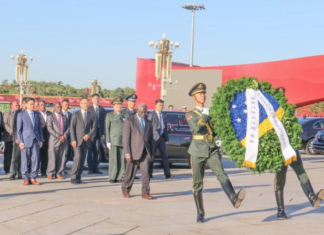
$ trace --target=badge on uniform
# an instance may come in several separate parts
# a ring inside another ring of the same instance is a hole
[[[192,115],[190,114],[189,115],[188,113],[187,118],[189,121],[192,117]]]

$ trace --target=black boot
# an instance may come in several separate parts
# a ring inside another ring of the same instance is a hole
[[[288,218],[284,210],[284,194],[283,190],[277,190],[279,191],[275,191],[275,195],[278,208],[277,219],[279,220],[288,219]]]
[[[227,180],[221,184],[223,189],[230,200],[234,207],[235,208],[239,208],[241,204],[242,201],[244,200],[246,193],[245,189],[242,189],[236,194],[234,189],[230,181],[231,180]]]
[[[197,223],[204,223],[204,218],[205,214],[204,210],[203,201],[202,192],[194,192],[193,194],[197,210]]]
[[[324,190],[321,189],[317,194],[315,194],[311,184],[309,180],[308,179],[305,183],[301,183],[302,188],[305,194],[309,200],[311,204],[314,208],[317,208],[319,205],[321,201],[324,197]]]

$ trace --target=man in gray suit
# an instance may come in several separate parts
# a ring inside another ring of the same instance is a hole
[[[63,175],[65,159],[65,152],[68,138],[70,134],[69,131],[69,123],[65,115],[62,114],[62,106],[60,102],[56,102],[54,106],[54,110],[53,114],[48,116],[46,124],[49,135],[48,157],[47,176],[48,179],[52,179],[55,177],[58,179],[64,179]]]
[[[39,166],[39,157],[40,149],[43,145],[43,141],[42,128],[40,114],[36,111],[34,111],[34,98],[27,98],[27,109],[19,113],[17,117],[17,132],[19,144],[21,151],[21,168],[22,176],[24,179],[24,185],[28,185],[31,184],[36,185],[40,185],[36,180],[37,175]],[[30,164],[30,174],[29,171],[29,162]]]
[[[90,112],[88,112],[88,98],[81,98],[80,103],[81,110],[74,113],[72,116],[70,123],[70,132],[71,144],[74,150],[73,166],[71,170],[71,184],[82,184],[81,177],[83,170],[86,155],[88,150],[92,147],[94,139],[95,138],[97,129],[95,116]]]
[[[4,160],[4,169],[6,175],[10,172],[10,167],[12,159],[13,141],[13,124],[14,114],[17,109],[18,111],[19,105],[17,101],[13,101],[10,105],[10,110],[3,115],[3,123],[2,125],[4,128],[2,139],[5,143]]]
[[[153,151],[154,155],[156,151],[158,148],[161,156],[163,169],[166,179],[169,179],[175,176],[170,173],[170,170],[168,156],[166,146],[167,142],[169,141],[166,116],[162,113],[162,111],[164,107],[164,101],[161,99],[157,99],[155,102],[155,110],[148,115],[148,120],[152,122],[153,129],[154,145],[154,153]],[[150,178],[153,178],[153,160],[150,164],[149,168],[149,172]]]
[[[124,153],[126,161],[127,160],[125,173],[122,185],[122,193],[125,198],[129,198],[131,194],[129,194],[133,184],[138,165],[140,168],[142,179],[142,199],[150,199],[154,198],[150,194],[150,181],[148,171],[149,162],[153,161],[153,149],[154,147],[152,126],[150,122],[146,120],[147,109],[147,105],[143,103],[138,105],[138,110],[136,115],[129,116],[124,123],[122,136]]]
[[[63,99],[62,102],[62,113],[66,118],[69,123],[70,123],[72,115],[68,110],[69,110],[69,100],[67,99]],[[64,168],[66,168],[66,164],[68,160],[69,160],[72,153],[72,147],[70,143],[71,143],[70,138],[70,136],[68,136],[67,141],[65,153],[64,166]],[[63,172],[66,173],[68,172]]]

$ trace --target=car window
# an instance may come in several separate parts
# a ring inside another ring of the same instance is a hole
[[[179,124],[182,125],[186,125],[187,127],[188,123],[187,120],[185,116],[185,114],[180,114],[179,117]]]
[[[320,120],[316,122],[315,122],[313,126],[314,129],[324,129],[324,120]]]
[[[178,126],[179,124],[179,119],[178,114],[167,113],[166,115],[168,124],[172,125],[170,126],[176,126],[174,125]]]

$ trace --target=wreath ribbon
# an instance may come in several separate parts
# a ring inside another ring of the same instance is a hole
[[[297,161],[296,153],[290,144],[288,136],[285,129],[283,125],[276,115],[274,108],[264,95],[258,89],[257,91],[250,88],[246,89],[247,111],[247,126],[245,148],[245,158],[243,164],[244,166],[255,169],[258,154],[259,136],[259,103],[263,107],[267,114],[268,118],[274,129],[279,139],[282,153],[285,159],[285,166],[289,165],[292,161]]]

